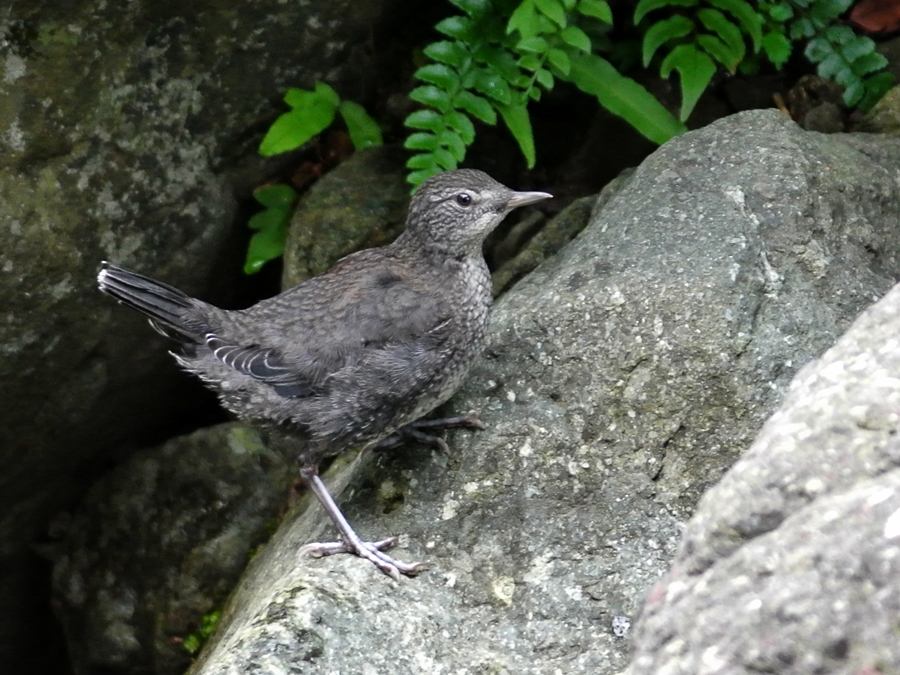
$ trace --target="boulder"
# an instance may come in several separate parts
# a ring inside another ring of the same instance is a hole
[[[793,382],[782,406],[765,425],[757,440],[718,484],[705,494],[688,526],[671,571],[650,592],[634,637],[635,658],[627,674],[770,673],[884,673],[900,671],[900,643],[896,636],[900,608],[900,437],[900,285],[860,317],[834,347],[803,369]]]
[[[190,673],[377,672],[615,673],[628,665],[627,621],[672,560],[681,531],[703,492],[734,463],[781,401],[796,370],[826,350],[861,311],[889,289],[900,274],[898,252],[900,141],[878,136],[807,133],[775,111],[739,114],[669,142],[645,161],[605,204],[575,241],[507,293],[496,308],[488,349],[462,390],[441,413],[478,413],[489,429],[451,435],[452,457],[415,447],[361,459],[354,475],[344,472],[346,514],[365,537],[402,534],[398,557],[432,565],[422,576],[395,583],[353,556],[307,559],[296,552],[303,543],[332,536],[318,506],[292,517],[255,559],[224,611],[219,629]]]

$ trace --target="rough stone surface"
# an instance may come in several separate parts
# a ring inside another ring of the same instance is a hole
[[[891,673],[900,671],[900,641],[897,636],[900,603],[900,341],[900,285],[856,321],[850,330],[821,358],[805,367],[793,382],[782,408],[768,421],[754,445],[703,499],[689,524],[676,563],[650,595],[635,635],[636,656],[628,674],[779,673]]]
[[[884,96],[858,125],[858,131],[888,134],[895,136],[900,135],[900,87],[894,87]]]
[[[238,424],[224,424],[174,439],[159,448],[140,452],[96,483],[70,522],[60,523],[67,537],[54,565],[54,606],[66,630],[73,669],[77,675],[93,673],[153,673],[178,675],[191,661],[182,640],[198,628],[200,617],[218,608],[240,576],[254,547],[266,541],[284,506],[290,483],[296,476],[295,463],[267,449],[256,432]]]
[[[284,109],[280,99],[286,88],[326,80],[348,98],[363,102],[374,84],[371,63],[375,19],[390,2],[281,2],[277,0],[152,2],[37,1],[4,3],[0,10],[0,374],[0,604],[0,661],[13,672],[21,661],[23,672],[39,671],[47,640],[38,618],[27,617],[39,591],[31,585],[36,565],[25,544],[44,529],[48,516],[85,490],[85,478],[111,449],[148,444],[147,435],[195,404],[173,394],[184,380],[143,320],[119,309],[96,291],[94,278],[102,258],[132,266],[215,302],[229,297],[227,281],[241,264],[234,229],[236,201],[285,160],[260,161],[255,150],[266,128]]]
[[[340,478],[353,487],[343,500],[349,518],[369,537],[402,533],[400,558],[430,561],[431,569],[419,578],[395,583],[349,555],[311,561],[296,554],[301,543],[330,536],[318,509],[301,513],[282,529],[256,560],[227,606],[219,631],[191,673],[371,672],[614,673],[627,666],[628,647],[623,628],[672,557],[680,531],[703,491],[725,472],[775,409],[797,368],[825,351],[861,310],[886,292],[900,272],[898,249],[900,142],[878,136],[827,136],[805,132],[775,112],[740,114],[670,142],[645,162],[573,243],[510,291],[499,305],[486,355],[450,408],[457,413],[477,412],[490,427],[485,432],[453,434],[451,459],[417,448],[385,454]]]

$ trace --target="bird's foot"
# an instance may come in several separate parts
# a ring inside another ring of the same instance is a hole
[[[425,563],[406,563],[397,560],[382,551],[398,543],[398,537],[392,537],[374,542],[363,542],[343,514],[319,476],[315,467],[303,467],[300,472],[340,533],[341,542],[311,543],[301,547],[300,552],[319,557],[340,553],[352,553],[371,562],[381,571],[396,580],[400,581],[400,574],[414,576],[427,567]]]
[[[400,580],[400,574],[414,576],[427,567],[427,563],[418,562],[414,563],[405,563],[385,554],[384,550],[396,545],[399,540],[397,537],[391,537],[375,542],[365,542],[357,539],[356,543],[350,543],[345,541],[331,542],[316,542],[307,544],[300,548],[300,552],[309,554],[315,557],[322,557],[340,553],[352,553],[373,563],[379,570],[398,581]]]
[[[373,450],[387,450],[395,448],[407,441],[413,441],[438,447],[445,454],[450,456],[451,452],[446,441],[441,437],[429,432],[436,429],[457,428],[464,428],[484,430],[486,426],[481,420],[473,416],[457,416],[457,417],[420,420],[407,424],[373,446]]]

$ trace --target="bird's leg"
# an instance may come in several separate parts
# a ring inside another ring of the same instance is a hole
[[[410,576],[416,575],[425,567],[425,563],[416,562],[411,564],[400,562],[382,551],[398,543],[398,537],[392,537],[375,542],[365,542],[361,540],[347,520],[319,476],[316,467],[303,467],[301,474],[339,531],[342,541],[305,544],[300,550],[301,553],[309,553],[317,557],[331,555],[337,553],[353,553],[372,562],[381,571],[399,581],[401,573]]]
[[[373,450],[386,450],[395,448],[407,441],[415,441],[423,444],[436,446],[445,454],[450,455],[450,448],[444,439],[430,432],[435,429],[456,428],[485,429],[486,425],[475,416],[459,416],[457,417],[420,420],[407,424],[373,446]]]

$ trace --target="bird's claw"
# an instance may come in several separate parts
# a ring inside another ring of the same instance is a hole
[[[414,563],[404,563],[388,555],[382,551],[398,544],[398,537],[390,537],[376,542],[359,542],[359,547],[346,541],[326,542],[315,542],[304,545],[300,550],[301,554],[308,554],[318,558],[340,553],[352,553],[371,562],[381,571],[399,582],[401,574],[413,576],[426,569],[427,563],[418,562]]]
[[[444,454],[450,457],[451,453],[450,447],[444,439],[430,432],[431,430],[453,428],[485,429],[486,425],[479,419],[473,416],[457,416],[459,417],[420,420],[407,424],[373,446],[374,450],[385,450],[392,449],[409,440],[428,445],[436,446]]]

